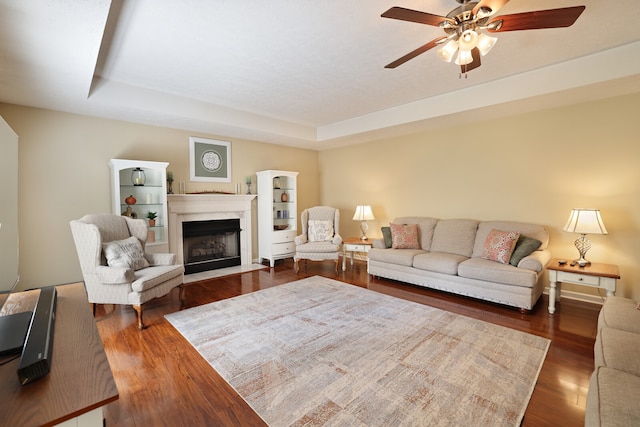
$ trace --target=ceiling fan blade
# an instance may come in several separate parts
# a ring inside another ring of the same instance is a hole
[[[481,64],[480,53],[479,49],[476,47],[471,50],[471,53],[473,61],[470,63],[466,65],[461,65],[461,74],[465,74],[474,69],[480,67]]]
[[[482,7],[487,8],[491,10],[491,14],[494,14],[510,0],[480,0],[473,9],[473,13],[475,16]]]
[[[436,39],[435,39],[416,49],[393,62],[385,66],[385,68],[395,68],[413,58],[427,51],[436,46],[438,42],[447,38],[448,37],[441,37]]]
[[[572,7],[545,10],[528,12],[499,16],[491,20],[488,24],[488,31],[493,32],[498,32],[524,30],[552,28],[568,27],[574,24],[578,18],[585,9],[585,5]],[[491,23],[502,21],[502,24],[496,28],[491,29]]]
[[[430,25],[435,26],[440,26],[440,23],[444,21],[454,24],[455,20],[446,17],[400,7],[392,7],[382,14],[382,17]]]

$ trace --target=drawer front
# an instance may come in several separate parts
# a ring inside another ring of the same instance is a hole
[[[295,245],[292,241],[287,243],[276,243],[272,245],[272,254],[274,255],[292,254],[295,252]]]
[[[367,245],[349,244],[345,244],[345,249],[346,251],[363,252],[368,252],[371,246]]]
[[[286,230],[282,231],[274,231],[273,233],[273,237],[272,242],[274,243],[293,242],[296,235],[296,231],[294,230]]]
[[[558,274],[558,280],[562,282],[572,283],[579,284],[595,286],[600,286],[600,277],[573,273],[569,273],[560,271]]]

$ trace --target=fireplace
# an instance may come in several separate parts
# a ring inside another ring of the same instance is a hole
[[[169,234],[169,251],[176,254],[178,262],[185,265],[185,273],[189,274],[209,270],[238,265],[250,265],[252,261],[252,221],[251,216],[253,195],[201,194],[172,194],[167,196],[168,200]]]
[[[189,274],[226,267],[241,265],[240,248],[240,219],[224,219],[222,220],[192,221],[182,223],[183,233],[183,254],[185,274]]]

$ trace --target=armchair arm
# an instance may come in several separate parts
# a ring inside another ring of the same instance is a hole
[[[304,244],[308,242],[308,239],[306,234],[302,234],[295,237],[294,241],[296,245],[300,245]]]
[[[172,253],[145,253],[144,255],[150,265],[154,266],[163,265],[172,265],[176,264],[176,255]]]
[[[118,267],[100,266],[96,266],[97,277],[100,283],[107,284],[127,284],[133,282],[135,279],[135,275],[133,269],[129,268]]]
[[[338,234],[336,233],[333,238],[332,241],[333,244],[337,245],[342,244],[342,237]]]

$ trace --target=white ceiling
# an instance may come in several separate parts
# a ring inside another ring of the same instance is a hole
[[[388,137],[451,124],[491,118],[604,97],[640,91],[640,3],[636,0],[510,0],[497,15],[586,4],[586,10],[570,28],[497,33],[500,41],[482,61],[483,65],[460,80],[458,66],[438,60],[435,48],[393,70],[383,66],[442,34],[440,28],[379,17],[388,7],[397,6],[444,15],[459,5],[453,0],[325,0],[321,1],[299,0],[0,0],[0,102],[17,104],[177,128],[202,133],[318,149]]]

